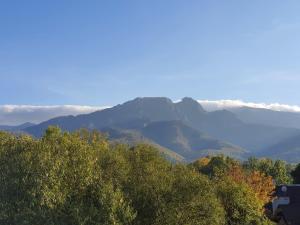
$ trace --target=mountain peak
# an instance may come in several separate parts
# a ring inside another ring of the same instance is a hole
[[[135,108],[135,110],[140,109],[152,110],[156,110],[162,108],[172,108],[173,104],[172,100],[168,98],[162,97],[139,97],[125,103],[119,106],[123,107],[126,106],[126,107]]]
[[[184,97],[184,99],[183,97],[181,101],[184,102],[195,102],[199,103],[197,101],[190,97]]]
[[[136,102],[134,103],[141,102],[141,103],[148,102],[159,102],[168,103],[172,103],[171,99],[164,97],[138,97],[136,98],[131,101],[128,102]]]
[[[184,97],[181,101],[176,104],[185,108],[196,109],[196,110],[201,112],[205,112],[205,111],[199,102],[190,97]]]

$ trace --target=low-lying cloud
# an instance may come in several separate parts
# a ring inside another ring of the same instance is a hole
[[[203,106],[205,110],[210,111],[212,111],[224,109],[229,109],[243,107],[260,108],[264,109],[268,109],[276,111],[295,112],[300,112],[300,106],[295,105],[291,105],[275,103],[269,103],[271,104],[263,103],[258,103],[246,102],[239,100],[198,100],[199,103]]]
[[[72,115],[76,115],[90,113],[99,110],[101,110],[108,107],[87,106],[73,105],[67,105],[45,106],[23,105],[0,105],[0,125],[18,125],[26,122],[37,123],[59,116]]]

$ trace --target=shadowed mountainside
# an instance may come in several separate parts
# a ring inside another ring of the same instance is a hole
[[[239,158],[241,156],[246,152],[239,147],[233,145],[209,136],[203,133],[184,124],[180,121],[165,121],[161,122],[155,122],[151,123],[142,130],[143,135],[161,145],[173,150],[174,151],[185,157],[188,161],[211,154],[216,154],[221,153]]]

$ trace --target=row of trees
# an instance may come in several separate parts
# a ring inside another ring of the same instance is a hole
[[[227,225],[273,224],[264,214],[263,206],[270,200],[274,186],[271,175],[279,182],[290,182],[289,169],[283,162],[264,161],[253,158],[242,164],[230,158],[221,156],[203,158],[189,165],[181,164],[172,164],[159,154],[156,149],[148,145],[138,145],[134,147],[118,144],[110,144],[102,134],[83,130],[72,133],[62,132],[57,128],[53,127],[48,129],[42,138],[36,139],[26,135],[15,136],[4,132],[0,133],[0,224],[19,225],[32,224],[91,225],[95,224],[108,225]]]

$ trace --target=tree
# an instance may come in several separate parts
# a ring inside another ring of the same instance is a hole
[[[232,166],[240,164],[235,160],[229,157],[228,157],[221,155],[217,155],[219,156],[205,157],[204,158],[198,160],[193,163],[192,163],[191,167],[195,168],[198,172],[205,174],[211,178],[223,177],[228,171]]]
[[[248,160],[243,163],[243,167],[248,170],[253,171],[259,171],[264,174],[273,178],[276,184],[288,184],[292,182],[292,178],[290,174],[290,165],[285,162],[281,160],[278,160],[274,161],[270,159],[258,159],[254,157],[250,157]]]
[[[112,144],[108,141],[106,136],[96,131],[79,130],[71,133],[62,131],[56,127],[50,127],[41,138],[37,139],[26,135],[14,135],[0,131],[0,224],[19,225],[38,225],[42,224],[53,225],[111,225],[210,225],[261,224],[269,222],[263,216],[262,206],[264,202],[259,194],[266,189],[258,189],[269,184],[262,182],[269,177],[256,171],[244,170],[239,162],[225,156],[208,157],[191,165],[179,164],[173,164],[165,159],[152,145],[139,144],[132,147],[121,144]]]
[[[225,215],[227,225],[239,225],[241,224],[246,225],[250,225],[256,224],[254,225],[272,224],[263,214],[263,209],[262,211],[263,203],[259,199],[255,197],[255,193],[253,191],[247,184],[237,183],[227,178],[219,182],[216,188],[217,193],[223,204],[225,210],[226,216]]]
[[[241,165],[233,165],[228,171],[226,175],[227,176],[237,183],[241,184],[245,184],[249,186],[252,190],[256,197],[264,204],[266,204],[271,201],[273,193],[275,188],[272,177],[264,174],[259,171],[244,171]]]
[[[273,165],[270,176],[272,176],[277,184],[288,184],[292,183],[292,178],[290,174],[289,167],[289,165],[285,162],[281,160],[276,160]]]
[[[102,177],[102,173],[99,161],[103,152],[107,151],[108,142],[101,135],[93,132],[88,134],[83,132],[68,133],[62,132],[56,128],[49,128],[41,139],[34,139],[25,135],[15,137],[11,135],[1,135],[0,172],[1,181],[0,190],[0,220],[1,224],[75,224],[110,224],[123,225],[131,224],[136,214],[131,205],[130,200],[126,198],[121,190],[109,182],[103,182]]]
[[[225,224],[225,215],[224,210],[214,191],[214,184],[206,177],[181,165],[177,165],[172,169],[174,179],[168,193],[166,194],[165,209],[160,212],[154,225],[166,224],[164,225],[208,225],[212,224],[217,225]]]
[[[300,184],[300,165],[299,163],[291,173],[291,174],[293,178],[293,180],[295,184]]]
[[[172,170],[172,164],[164,159],[154,147],[144,144],[140,144],[132,148],[131,148],[127,155],[127,160],[130,167],[128,180],[125,183],[123,189],[126,194],[132,201],[132,206],[137,212],[137,216],[135,219],[133,224],[144,225],[153,225],[159,212],[163,211],[166,203],[165,195],[168,193],[171,187],[172,177],[171,168]]]

